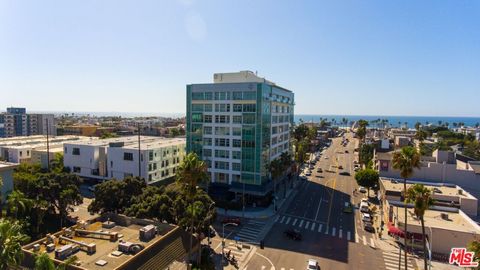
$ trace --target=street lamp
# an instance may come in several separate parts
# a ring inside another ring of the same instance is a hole
[[[226,223],[222,225],[222,264],[226,263],[225,262],[225,252],[224,254],[225,240],[224,229],[226,225],[228,225],[239,226],[235,223]]]

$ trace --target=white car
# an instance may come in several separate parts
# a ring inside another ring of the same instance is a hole
[[[330,158],[327,156],[325,156],[324,159],[326,159],[326,160]]]
[[[368,192],[367,191],[367,189],[366,188],[361,186],[360,188],[359,186],[359,192],[364,193]]]
[[[367,198],[362,198],[361,201],[361,203],[366,203],[368,206],[370,204]]]
[[[306,176],[311,176],[311,171],[309,170],[308,169],[305,173]]]
[[[318,270],[319,268],[318,262],[317,261],[313,259],[309,259],[308,261],[307,270]]]
[[[365,222],[370,222],[370,223],[372,222],[372,218],[370,214],[368,213],[362,213],[362,221]]]

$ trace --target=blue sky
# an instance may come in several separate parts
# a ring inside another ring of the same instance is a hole
[[[480,1],[310,1],[254,0],[234,1],[222,0],[122,1],[118,0],[42,1],[0,0],[0,111],[7,106],[25,106],[29,110],[54,111],[185,112],[185,84],[212,82],[212,73],[250,70],[296,92],[296,114],[418,115],[439,116],[480,116]]]

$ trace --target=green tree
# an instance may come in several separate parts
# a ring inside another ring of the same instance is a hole
[[[165,221],[169,223],[175,223],[173,209],[173,204],[175,197],[172,198],[168,196],[169,195],[163,191],[165,189],[154,186],[147,186],[143,191],[141,195],[133,197],[131,201],[131,205],[125,211],[126,216],[134,216],[138,218],[142,218],[155,219],[161,222]]]
[[[425,230],[424,217],[425,211],[429,209],[429,207],[433,205],[433,200],[431,196],[431,191],[422,184],[416,184],[409,187],[406,194],[407,202],[410,202],[414,204],[414,213],[420,220],[422,228],[423,242],[424,266],[424,270],[427,270],[428,265],[427,264],[427,256],[426,237]],[[429,240],[432,241],[432,239]]]
[[[400,151],[394,152],[392,162],[393,160],[393,169],[400,170],[400,174],[404,181],[404,194],[405,194],[407,190],[406,185],[406,179],[412,176],[415,168],[420,168],[420,155],[415,148],[409,146],[405,146]],[[405,234],[408,232],[407,227],[408,223],[407,214],[407,199],[404,195],[404,201],[405,230]],[[405,269],[407,269],[407,255],[405,252],[404,264],[405,262]],[[404,239],[404,245],[406,248],[406,236]]]
[[[416,131],[415,138],[421,142],[422,142],[426,139],[428,135],[426,131],[420,129]]]
[[[273,181],[274,204],[276,209],[276,188],[279,177],[283,175],[284,169],[281,159],[278,158],[273,160],[268,164],[268,171],[270,172],[272,183]]]
[[[64,158],[62,153],[55,153],[54,157],[50,162],[50,169],[52,172],[59,173],[65,172],[64,163]]]
[[[18,219],[18,213],[23,214],[32,207],[33,201],[29,199],[25,196],[25,194],[20,191],[16,190],[14,190],[8,195],[7,200],[7,213],[12,216],[16,219]]]
[[[146,186],[145,181],[137,177],[128,177],[123,180],[112,179],[96,185],[94,193],[95,198],[88,207],[88,211],[96,213],[107,213],[105,212],[123,213],[126,209],[132,205],[132,199],[142,194],[143,190]],[[111,195],[115,193],[115,197]]]
[[[473,259],[474,259],[475,262],[480,262],[480,241],[475,240],[471,242],[468,245],[467,249],[475,254]]]
[[[197,193],[199,185],[204,184],[208,185],[207,181],[209,181],[209,176],[207,172],[207,166],[205,162],[201,160],[196,153],[188,153],[177,169],[176,178],[176,182],[181,188],[182,192],[186,198],[187,204],[191,206],[195,203],[194,198]],[[193,234],[195,226],[196,219],[191,215],[187,217],[190,224],[190,248],[188,252],[188,258],[191,258],[191,252],[193,245]]]
[[[23,256],[22,245],[26,243],[29,239],[29,237],[22,233],[22,228],[18,221],[14,221],[2,219],[0,219],[0,270],[6,270],[11,268],[15,268],[22,262]]]
[[[421,124],[420,122],[416,122],[415,124],[415,128],[418,132],[420,130]]]
[[[358,171],[355,175],[355,178],[358,185],[361,186],[366,187],[368,190],[367,196],[369,196],[370,187],[371,188],[373,188],[378,185],[379,179],[379,175],[377,171],[373,169],[369,168]]]
[[[363,165],[367,165],[373,158],[374,150],[374,146],[370,144],[362,144],[359,149],[359,163]]]
[[[46,252],[41,254],[37,255],[35,259],[35,270],[55,270],[55,265],[53,261]]]
[[[467,156],[480,160],[480,142],[476,140],[472,140],[474,141],[468,141],[465,143],[465,147],[463,151],[463,155],[464,154]]]
[[[3,198],[2,194],[3,186],[3,180],[1,176],[0,177],[0,218],[2,218],[3,214]]]

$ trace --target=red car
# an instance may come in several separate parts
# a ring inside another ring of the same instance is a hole
[[[230,223],[236,224],[237,226],[241,224],[241,222],[240,218],[232,217],[227,217],[222,220],[222,222],[223,224]]]

